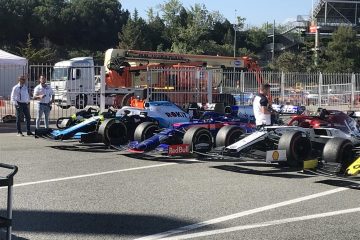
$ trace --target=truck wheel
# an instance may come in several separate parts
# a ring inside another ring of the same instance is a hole
[[[215,144],[216,142],[216,147],[220,147],[222,146],[226,147],[234,143],[239,140],[240,137],[244,134],[244,130],[241,127],[233,125],[228,125],[223,127],[222,127],[217,134],[216,137]]]
[[[58,106],[62,109],[68,109],[72,106],[68,105],[64,106],[65,105],[60,105]]]
[[[143,122],[136,127],[134,134],[134,141],[142,142],[143,141],[153,136],[156,131],[159,130],[159,126],[153,122]]]
[[[337,137],[330,139],[326,142],[326,143],[324,147],[322,155],[322,159],[326,162],[339,163],[341,163],[341,172],[344,172],[348,166],[352,165],[351,164],[354,160],[355,156],[353,152],[353,147],[354,147],[351,141],[350,140]]]
[[[76,96],[75,107],[78,109],[82,109],[86,107],[87,105],[87,96],[84,94],[80,94]]]
[[[231,106],[236,105],[236,101],[233,95],[229,94],[219,94],[214,96],[213,102],[218,103],[224,103],[224,106]]]
[[[59,129],[63,129],[67,128],[71,126],[74,120],[71,118],[59,118],[56,123],[57,128]]]
[[[131,101],[131,97],[135,96],[134,95],[133,93],[130,93],[126,94],[123,98],[121,102],[121,107],[126,106],[130,106]]]
[[[111,118],[113,119],[106,119],[101,123],[99,127],[98,132],[101,136],[102,140],[105,145],[119,145],[126,144],[128,140],[127,133],[127,128],[125,124],[121,121]]]
[[[287,164],[288,166],[293,167],[299,167],[303,166],[303,161],[307,159],[310,155],[312,149],[311,142],[307,137],[302,137],[302,132],[298,131],[293,131],[289,132],[285,132],[280,138],[278,145],[278,150],[286,150]],[[279,162],[281,166],[282,164],[283,166],[283,162]]]
[[[187,130],[184,135],[183,140],[183,144],[189,144],[190,148],[190,151],[200,152],[203,153],[208,152],[212,149],[213,143],[213,139],[211,134],[209,130],[205,128],[198,126],[194,126]]]

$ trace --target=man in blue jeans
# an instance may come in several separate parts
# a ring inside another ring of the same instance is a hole
[[[14,105],[16,109],[16,117],[17,133],[18,131],[17,136],[24,136],[22,132],[21,125],[21,118],[25,117],[26,121],[27,135],[33,135],[33,134],[30,129],[30,120],[31,120],[29,108],[30,98],[28,90],[28,88],[25,84],[26,80],[25,76],[21,76],[17,79],[19,83],[12,88],[11,97],[11,101]]]
[[[52,100],[54,93],[50,86],[49,87],[46,83],[46,78],[42,75],[41,74],[39,80],[40,82],[41,83],[34,88],[34,93],[33,95],[35,100],[38,100],[37,107],[36,128],[37,129],[41,128],[40,127],[40,123],[43,113],[45,116],[45,128],[49,128],[49,115],[51,110],[51,106]]]

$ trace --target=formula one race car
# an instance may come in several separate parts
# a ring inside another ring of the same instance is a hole
[[[316,158],[320,159],[322,163],[329,165],[337,172],[342,173],[349,167],[354,160],[357,150],[356,146],[360,146],[360,135],[359,128],[355,120],[340,111],[326,111],[330,114],[326,118],[303,116],[300,118],[293,118],[290,123],[294,123],[295,119],[300,120],[299,126],[273,126],[265,127],[259,131],[245,136],[240,140],[233,144],[226,146],[220,150],[222,155],[240,157],[254,157],[264,159],[268,162],[277,162],[281,164],[286,164],[294,167],[298,167],[302,165],[304,160]],[[323,121],[331,126],[322,126]]]
[[[51,129],[41,129],[35,131],[35,136],[44,136],[56,140],[60,140],[75,139],[81,142],[91,143],[102,142],[108,145],[126,144],[129,140],[133,140],[133,137],[135,129],[138,125],[144,122],[150,122],[158,125],[161,127],[168,127],[171,123],[189,121],[189,115],[186,113],[173,103],[165,101],[155,101],[146,103],[144,109],[133,107],[125,107],[116,112],[112,111],[95,116],[94,116],[66,129],[53,130]]]
[[[280,114],[301,114],[306,110],[305,106],[286,105],[285,105],[273,104],[271,106],[273,110],[274,110]]]
[[[98,116],[99,115],[99,111],[97,109],[90,107],[88,109],[79,111],[69,117],[62,117],[57,119],[56,124],[57,128],[59,129],[63,129],[68,128],[77,124],[85,120],[94,116]]]
[[[228,144],[236,141],[239,137],[245,133],[250,133],[254,131],[255,125],[249,119],[242,116],[238,116],[233,114],[227,114],[209,111],[204,113],[201,119],[189,122],[177,123],[173,124],[172,127],[160,130],[158,126],[151,123],[141,123],[136,129],[134,135],[134,141],[129,144],[130,151],[135,152],[146,152],[154,150],[159,153],[168,154],[177,153],[188,154],[191,152],[207,152],[211,150],[214,145],[219,145]],[[219,135],[228,134],[229,136],[221,142],[214,142],[215,136]]]

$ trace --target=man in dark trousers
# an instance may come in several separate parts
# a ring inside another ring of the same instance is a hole
[[[21,125],[21,116],[25,116],[26,121],[27,135],[33,135],[33,134],[30,129],[30,120],[31,120],[29,108],[30,98],[28,90],[28,88],[25,84],[26,80],[25,76],[21,76],[17,79],[19,83],[12,88],[11,97],[11,101],[14,105],[16,109],[16,117],[17,133],[18,131],[17,136],[24,136],[22,132]]]
[[[271,125],[271,111],[268,106],[269,106],[269,101],[267,97],[270,93],[270,85],[268,84],[263,84],[260,86],[260,90],[259,92],[255,97],[253,103],[253,109],[256,122],[256,126],[258,130],[259,129],[264,126],[267,126]]]

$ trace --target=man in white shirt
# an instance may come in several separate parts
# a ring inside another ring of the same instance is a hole
[[[14,106],[15,106],[16,110],[16,120],[17,132],[18,132],[17,136],[24,136],[22,132],[21,125],[21,118],[25,117],[26,121],[27,135],[33,135],[33,134],[30,129],[30,120],[31,120],[29,108],[30,98],[28,90],[28,88],[25,84],[26,80],[25,76],[20,76],[18,79],[19,83],[12,88],[11,97],[11,101]]]
[[[258,130],[259,129],[264,126],[268,126],[271,125],[271,112],[268,107],[269,106],[269,102],[267,96],[269,95],[270,91],[270,85],[268,84],[262,84],[260,87],[260,92],[255,97],[253,103],[253,109],[256,122],[256,126]]]
[[[36,130],[40,128],[40,122],[43,114],[45,115],[45,119],[44,124],[45,122],[45,128],[49,128],[49,116],[51,109],[51,105],[54,93],[50,86],[49,87],[46,83],[46,78],[42,75],[40,75],[39,82],[41,83],[34,88],[34,93],[33,95],[35,100],[38,100],[37,105]]]

